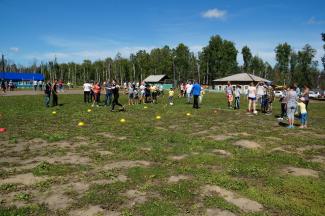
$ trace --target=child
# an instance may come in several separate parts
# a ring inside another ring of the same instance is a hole
[[[241,87],[240,85],[236,85],[235,94],[235,100],[234,109],[240,109],[240,99],[241,91]]]
[[[170,88],[169,93],[168,101],[170,105],[173,105],[173,100],[174,92],[173,88]]]
[[[133,94],[134,98],[134,104],[138,104],[139,102],[139,94],[137,88],[134,88]]]
[[[300,114],[300,118],[301,124],[300,128],[307,128],[307,116],[308,118],[307,114],[306,105],[304,102],[305,102],[305,98],[303,97],[301,97],[297,103],[298,109],[299,107]]]
[[[279,118],[277,119],[282,121],[285,116],[286,118],[287,114],[286,109],[287,111],[286,104],[287,106],[286,102],[285,97],[286,99],[286,94],[287,94],[286,90],[284,90],[282,95],[280,97],[279,101],[281,104],[281,114]]]

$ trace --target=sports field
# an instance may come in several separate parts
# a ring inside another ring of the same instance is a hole
[[[246,114],[247,101],[242,97],[242,110],[228,110],[224,94],[207,93],[204,97],[201,109],[195,110],[181,98],[174,101],[174,106],[167,105],[167,97],[160,98],[158,104],[127,106],[127,112],[109,112],[109,108],[101,106],[93,108],[83,103],[81,95],[59,95],[60,106],[53,108],[44,108],[42,95],[26,96],[0,97],[0,127],[4,127],[8,130],[0,135],[0,215],[188,215],[219,215],[223,216],[244,215],[316,215],[325,216],[325,103],[312,101],[309,107],[309,129],[287,129],[284,124],[279,124],[275,116],[280,111],[278,102],[274,103],[273,115],[267,116],[259,114],[255,116]],[[121,100],[123,104],[127,103],[127,97],[122,95]],[[77,126],[80,121],[84,122],[84,126]]]

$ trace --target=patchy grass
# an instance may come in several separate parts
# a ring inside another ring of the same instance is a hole
[[[88,206],[100,209],[104,215],[114,212],[123,215],[205,215],[207,209],[218,209],[230,211],[237,215],[293,215],[320,216],[325,215],[325,163],[312,161],[312,158],[324,156],[325,146],[325,103],[311,103],[309,107],[309,128],[305,130],[297,129],[290,130],[279,125],[275,116],[279,112],[280,104],[275,101],[273,115],[267,116],[260,114],[251,117],[244,112],[248,102],[242,97],[242,110],[228,110],[224,95],[208,93],[204,96],[202,108],[194,111],[183,98],[175,100],[174,106],[168,106],[166,97],[160,98],[159,104],[147,104],[144,110],[144,105],[128,106],[126,112],[110,112],[108,107],[91,108],[93,112],[86,112],[90,105],[82,103],[82,95],[60,95],[59,101],[63,105],[53,108],[44,108],[42,96],[30,96],[0,97],[0,127],[7,127],[7,132],[0,134],[0,215],[69,215],[71,211],[79,212]],[[212,196],[202,196],[201,188],[206,185],[215,185],[263,205],[263,210],[256,212],[247,212],[216,194]],[[317,172],[318,176],[297,176],[282,171],[288,167],[303,168]],[[35,184],[28,184],[17,178],[21,176],[42,176]],[[168,182],[170,176],[189,176],[189,178],[174,182]],[[63,198],[68,201],[63,209],[58,209],[53,203],[62,204],[58,198]],[[138,191],[142,198],[124,196],[129,191]],[[259,148],[248,148],[243,145],[243,139],[245,145],[254,143]],[[228,156],[214,153],[216,149],[220,152],[228,152]],[[127,98],[121,95],[122,103],[126,104]],[[84,127],[77,126],[80,121],[86,122]],[[35,138],[44,143],[33,142]],[[279,148],[287,151],[272,151]],[[121,117],[125,119],[125,123],[120,122]],[[161,116],[160,120],[155,119],[157,115]],[[9,194],[13,199],[8,201]],[[57,111],[54,116],[51,111]]]

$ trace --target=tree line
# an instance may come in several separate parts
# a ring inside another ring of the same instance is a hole
[[[103,60],[90,61],[85,59],[82,63],[68,62],[70,63],[58,63],[56,59],[43,63],[37,64],[37,62],[30,66],[26,66],[16,65],[13,61],[5,59],[1,60],[1,68],[5,71],[39,72],[45,75],[46,79],[59,79],[77,84],[81,84],[87,80],[92,80],[103,81],[109,79],[115,79],[120,82],[129,81],[140,81],[153,74],[165,74],[177,82],[195,79],[204,84],[212,85],[212,80],[241,72],[247,72],[271,80],[280,85],[286,84],[294,82],[301,86],[306,85],[313,87],[325,87],[324,81],[320,82],[320,77],[324,75],[325,65],[325,54],[322,58],[323,72],[318,68],[318,61],[315,60],[316,50],[307,44],[300,50],[295,52],[289,43],[282,43],[275,47],[276,64],[272,67],[269,63],[265,61],[258,56],[253,54],[247,45],[242,48],[240,53],[243,59],[243,65],[238,65],[237,58],[239,52],[236,48],[234,42],[224,39],[219,34],[211,37],[208,43],[200,52],[196,53],[190,51],[189,47],[182,43],[175,48],[171,48],[167,45],[160,48],[153,49],[149,52],[142,50],[130,55],[129,58],[123,58],[119,52],[114,58],[109,57]],[[325,34],[321,33],[321,41],[325,42]],[[325,44],[323,47],[325,53]]]

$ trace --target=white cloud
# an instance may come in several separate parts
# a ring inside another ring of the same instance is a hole
[[[311,17],[307,22],[307,24],[312,25],[321,25],[325,24],[325,20],[318,20],[314,17]]]
[[[224,19],[227,14],[227,11],[225,10],[220,10],[216,8],[212,9],[210,9],[202,13],[202,17],[207,18],[222,19]]]
[[[19,48],[17,47],[11,47],[10,50],[12,52],[16,52],[14,53],[19,52]]]

